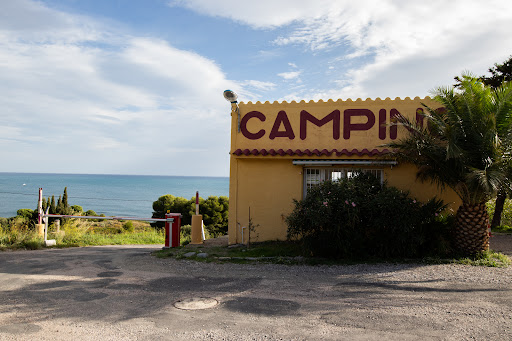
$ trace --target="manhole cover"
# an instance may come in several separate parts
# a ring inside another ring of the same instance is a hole
[[[218,304],[218,301],[212,298],[205,298],[201,297],[199,298],[190,298],[181,300],[174,303],[174,306],[179,309],[186,310],[196,310],[212,308]]]

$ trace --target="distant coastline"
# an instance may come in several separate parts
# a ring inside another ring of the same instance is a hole
[[[229,196],[229,177],[201,176],[189,176],[101,174],[38,173],[0,172],[0,217],[8,217],[15,216],[18,209],[26,208],[35,209],[37,205],[38,188],[42,187],[44,198],[54,195],[56,200],[66,186],[68,190],[70,205],[80,205],[86,210],[90,209],[95,211],[99,214],[127,216],[150,217],[152,213],[152,203],[161,196],[167,194],[184,197],[188,199],[195,196],[195,192],[199,191],[201,197],[206,198],[211,195],[216,196]]]
[[[75,175],[96,176],[94,175],[103,176],[131,176],[164,177],[175,177],[198,178],[229,178],[229,176],[210,176],[206,175],[202,176],[196,175],[166,175],[136,174],[126,174],[104,173],[56,173],[34,172],[16,172],[0,171],[0,174],[15,174],[38,175]]]

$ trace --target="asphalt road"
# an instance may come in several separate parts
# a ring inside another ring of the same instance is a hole
[[[30,251],[0,252],[0,340],[303,340],[512,340],[512,268],[503,269],[452,265],[385,264],[342,266],[291,266],[267,264],[219,264],[156,258],[149,254],[160,246],[110,246]]]

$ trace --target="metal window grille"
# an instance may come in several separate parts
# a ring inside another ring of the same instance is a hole
[[[323,167],[321,168],[304,168],[304,197],[306,197],[308,191],[313,187],[319,184],[323,181],[329,180],[334,181],[338,181],[346,177],[350,178],[359,172],[364,172],[370,173],[377,177],[382,184],[383,180],[383,169],[357,169],[337,168],[333,168]]]

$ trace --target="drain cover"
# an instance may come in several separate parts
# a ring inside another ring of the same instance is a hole
[[[179,309],[186,310],[196,310],[212,308],[218,304],[218,301],[212,298],[207,298],[201,297],[199,298],[189,298],[178,301],[174,304],[175,307]]]

